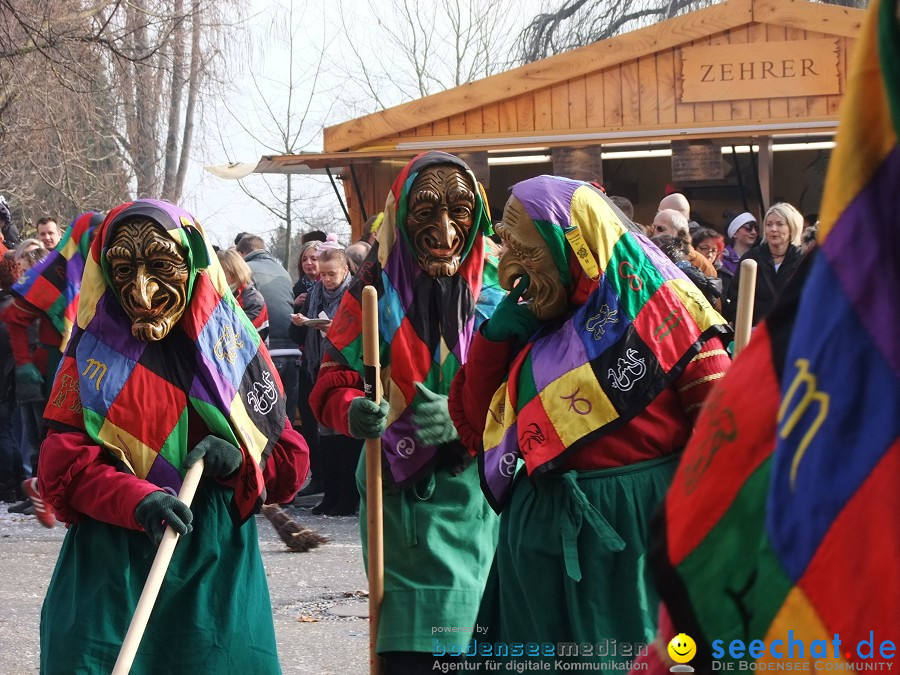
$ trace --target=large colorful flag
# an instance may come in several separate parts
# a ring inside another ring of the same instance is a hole
[[[806,283],[755,332],[754,337],[709,399],[674,480],[658,524],[662,534],[653,558],[675,631],[689,634],[698,644],[699,671],[714,657],[728,659],[731,640],[743,642],[742,661],[829,658],[833,667],[858,669],[897,659],[895,650],[900,634],[900,571],[900,337],[900,146],[900,31],[897,0],[874,1],[856,47],[821,211],[821,249],[805,265]],[[754,639],[763,641],[752,653],[747,647]]]

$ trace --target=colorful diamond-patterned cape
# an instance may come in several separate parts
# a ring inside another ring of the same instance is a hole
[[[488,415],[480,464],[485,495],[498,512],[507,498],[519,457],[524,459],[529,474],[539,474],[560,466],[567,456],[622,425],[641,411],[680,374],[710,336],[728,333],[724,321],[694,285],[645,235],[626,229],[601,191],[588,184],[559,177],[541,176],[514,185],[512,191],[536,225],[557,265],[564,284],[571,290],[593,279],[587,299],[562,323],[549,324],[536,334],[514,360],[507,380],[494,395]]]
[[[378,293],[380,352],[384,393],[389,402],[388,426],[381,440],[387,466],[395,483],[403,488],[429,470],[437,453],[437,447],[419,445],[412,420],[416,380],[432,391],[447,395],[454,375],[466,360],[473,332],[505,294],[497,283],[495,263],[485,259],[484,234],[490,234],[490,219],[483,193],[470,169],[458,158],[442,152],[429,152],[416,157],[400,172],[389,194],[377,240],[339,306],[328,335],[326,350],[334,358],[363,375],[361,295],[364,285],[373,285]],[[478,185],[473,223],[464,246],[463,259],[457,274],[451,277],[433,278],[421,268],[411,249],[406,226],[407,200],[411,186],[420,171],[433,164],[455,164],[468,174],[473,185]]]
[[[90,245],[91,232],[103,221],[103,214],[95,212],[86,212],[75,218],[64,233],[56,248],[30,269],[11,289],[14,294],[30,306],[46,315],[62,336],[61,350],[65,349],[73,327],[77,311],[77,302],[86,258]]]
[[[900,637],[900,574],[896,571],[900,552],[900,303],[900,211],[896,198],[900,187],[900,35],[896,0],[873,2],[854,53],[821,212],[821,243],[797,301],[796,314],[782,306],[762,324],[706,405],[665,502],[662,536],[654,557],[663,596],[677,630],[695,639],[700,659],[709,659],[711,640],[749,641],[803,640],[807,660],[814,640],[827,641],[827,654],[839,669],[879,663],[881,641]],[[873,659],[857,659],[859,642],[874,639]],[[835,634],[842,642],[836,659],[832,647]],[[823,655],[825,643],[819,642],[816,654]],[[768,648],[761,660],[772,661]]]
[[[284,397],[280,380],[260,337],[229,291],[224,274],[199,224],[185,211],[167,202],[140,200],[114,208],[99,227],[86,262],[78,307],[77,324],[59,369],[44,416],[47,425],[62,430],[82,430],[112,453],[120,468],[161,487],[180,488],[187,453],[189,413],[199,417],[211,433],[232,443],[245,454],[234,492],[235,519],[242,523],[260,503],[264,488],[260,467],[281,435],[285,419]],[[145,342],[132,336],[131,323],[110,287],[106,250],[118,223],[135,216],[154,219],[181,248],[190,268],[187,310],[168,336],[157,342]]]

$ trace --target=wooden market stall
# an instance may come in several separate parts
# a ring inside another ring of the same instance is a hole
[[[414,155],[433,148],[464,155],[487,188],[496,220],[509,184],[543,172],[602,182],[610,193],[627,195],[636,205],[637,220],[651,219],[664,190],[678,187],[713,223],[724,205],[757,210],[782,197],[809,211],[818,204],[824,170],[845,86],[847,64],[865,11],[798,0],[729,0],[691,13],[325,129],[323,153],[265,157],[254,170],[266,173],[327,169],[340,180],[355,236],[367,216],[379,211],[398,168]]]

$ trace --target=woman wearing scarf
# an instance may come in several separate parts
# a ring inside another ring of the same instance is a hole
[[[453,375],[467,358],[471,338],[482,316],[489,315],[502,293],[496,285],[496,268],[486,263],[483,236],[491,230],[483,195],[471,171],[460,159],[446,153],[432,152],[415,157],[401,172],[388,195],[383,222],[374,245],[344,297],[328,334],[327,352],[310,402],[322,425],[359,438],[381,437],[386,475],[384,501],[385,587],[377,649],[385,660],[385,673],[429,672],[447,636],[433,633],[434,626],[472,627],[496,541],[496,520],[480,492],[477,471],[469,452],[460,444],[447,411],[446,399]],[[379,295],[380,353],[385,400],[381,409],[362,395],[361,295],[364,285],[374,285]],[[360,520],[365,553],[365,462],[360,462],[357,479],[363,499]],[[459,634],[450,634],[449,643],[460,645]]]
[[[61,520],[70,524],[43,607],[41,626],[41,673],[106,672],[111,671],[166,524],[182,534],[131,673],[251,672],[280,674],[269,599],[253,515],[264,499],[281,503],[291,498],[307,472],[307,449],[286,420],[283,390],[267,352],[252,324],[237,306],[215,256],[200,227],[188,213],[166,202],[139,200],[114,208],[97,229],[85,266],[75,328],[60,365],[44,418],[51,431],[43,445],[39,487]],[[190,510],[175,497],[187,468],[202,456],[205,472]]]
[[[301,357],[301,366],[299,372],[299,387],[298,408],[301,424],[301,431],[310,450],[310,481],[297,495],[304,496],[322,493],[324,489],[324,459],[320,451],[318,425],[309,404],[309,399],[315,377],[310,377],[308,370],[304,364],[304,357]],[[299,345],[302,350],[305,339],[304,335],[295,336],[296,314],[301,311],[311,289],[319,279],[318,266],[318,248],[324,243],[318,239],[302,243],[298,258],[298,279],[293,288],[294,300],[292,320],[293,325],[289,327],[289,334]]]
[[[500,283],[511,291],[475,338],[467,363],[454,380],[449,407],[463,443],[478,450],[485,495],[502,515],[499,545],[477,622],[487,628],[485,644],[478,644],[478,655],[493,660],[492,643],[578,643],[579,662],[630,661],[637,643],[648,644],[654,634],[658,598],[645,570],[646,534],[650,516],[662,498],[707,391],[729,364],[719,336],[724,333],[724,322],[690,281],[599,192],[586,183],[545,175],[514,185],[498,231],[506,247],[500,262]],[[541,652],[538,656],[554,660],[563,655]]]
[[[335,242],[324,242],[318,249],[318,266],[320,278],[310,289],[306,300],[299,313],[293,316],[290,331],[291,338],[302,346],[306,373],[314,384],[322,362],[324,341],[330,324],[314,327],[305,325],[312,319],[332,319],[351,280],[343,247]],[[314,515],[354,515],[358,507],[359,495],[356,487],[355,472],[362,445],[358,439],[321,427],[317,434],[322,454],[318,477],[324,490],[323,499],[311,510]]]

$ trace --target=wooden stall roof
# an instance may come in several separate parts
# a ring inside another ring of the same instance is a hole
[[[324,129],[323,161],[331,166],[339,166],[342,158],[383,158],[431,148],[454,150],[478,150],[535,145],[589,144],[660,139],[829,131],[834,129],[846,71],[846,59],[859,31],[865,11],[799,0],[729,0],[718,4],[398,106]],[[681,102],[681,48],[700,45],[743,44],[835,38],[841,91],[831,95],[688,103]],[[303,155],[304,160],[315,161],[315,155]]]

